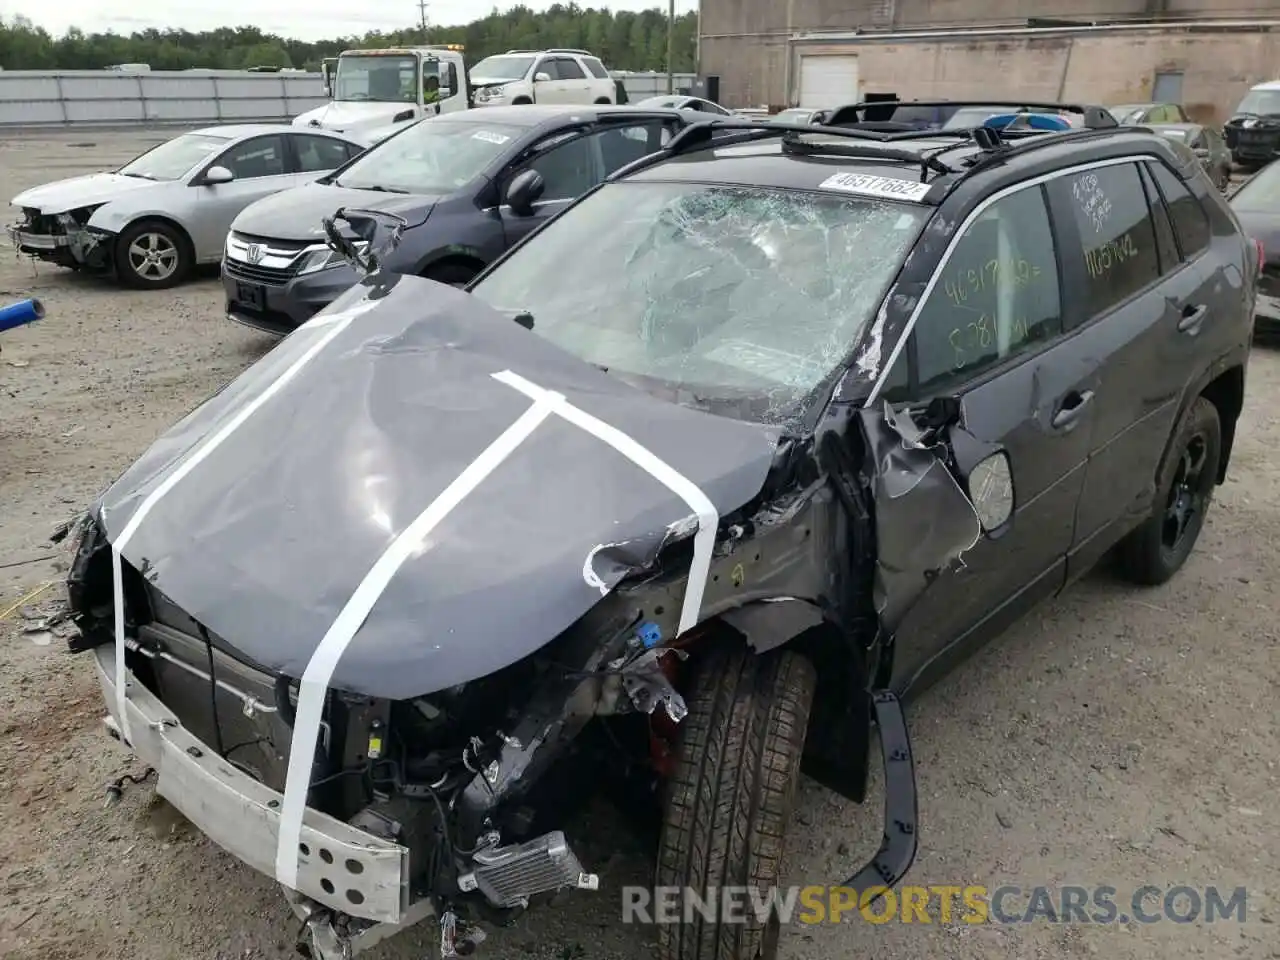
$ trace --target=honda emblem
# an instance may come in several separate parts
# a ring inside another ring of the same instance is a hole
[[[246,258],[248,263],[252,265],[258,265],[262,259],[263,253],[261,245],[254,243],[248,245],[246,249]]]

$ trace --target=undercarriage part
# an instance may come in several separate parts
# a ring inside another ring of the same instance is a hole
[[[660,704],[671,719],[677,723],[684,719],[688,711],[684,699],[671,682],[663,668],[661,661],[664,655],[673,654],[684,660],[689,655],[683,650],[664,648],[654,648],[647,651],[621,669],[622,683],[632,702],[638,710],[652,715]]]
[[[298,954],[311,960],[348,960],[380,943],[390,937],[436,914],[431,898],[427,898],[410,905],[398,923],[368,923],[337,913],[294,891],[284,890],[295,916],[303,922],[294,946]]]
[[[459,887],[464,892],[481,891],[493,905],[503,908],[525,905],[532,896],[543,893],[550,893],[567,887],[594,890],[598,889],[598,875],[585,873],[580,863],[569,847],[563,832],[554,831],[529,842],[481,851],[474,854],[472,871],[459,877]]]

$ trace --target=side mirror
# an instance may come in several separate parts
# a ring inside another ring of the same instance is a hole
[[[207,170],[202,181],[207,185],[214,185],[232,182],[235,178],[233,172],[224,166],[216,165]]]
[[[507,205],[519,216],[528,216],[532,214],[534,205],[541,197],[545,189],[545,181],[537,171],[530,169],[517,174],[508,184],[505,197]]]
[[[329,98],[333,98],[333,93],[331,71],[330,65],[326,63],[321,66],[322,82],[325,96]]]
[[[552,78],[548,73],[540,71],[534,75],[534,82],[549,82]]]
[[[1006,453],[1002,450],[989,455],[979,462],[969,471],[966,479],[970,498],[984,533],[988,536],[1000,536],[1013,516],[1015,505],[1014,488],[1009,459]]]

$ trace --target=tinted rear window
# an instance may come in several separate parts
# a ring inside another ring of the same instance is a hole
[[[609,73],[600,60],[594,58],[588,57],[583,59],[583,62],[591,74],[596,78],[605,79],[609,78]]]

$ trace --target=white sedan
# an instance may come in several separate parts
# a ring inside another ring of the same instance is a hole
[[[7,228],[11,240],[18,252],[62,266],[116,275],[121,282],[138,288],[161,289],[180,283],[196,265],[219,263],[231,221],[248,205],[275,192],[309,183],[342,166],[365,150],[366,142],[333,131],[297,128],[280,124],[240,124],[206,128],[179,135],[142,154],[117,170],[56,181],[22,192],[11,201],[22,217]]]

